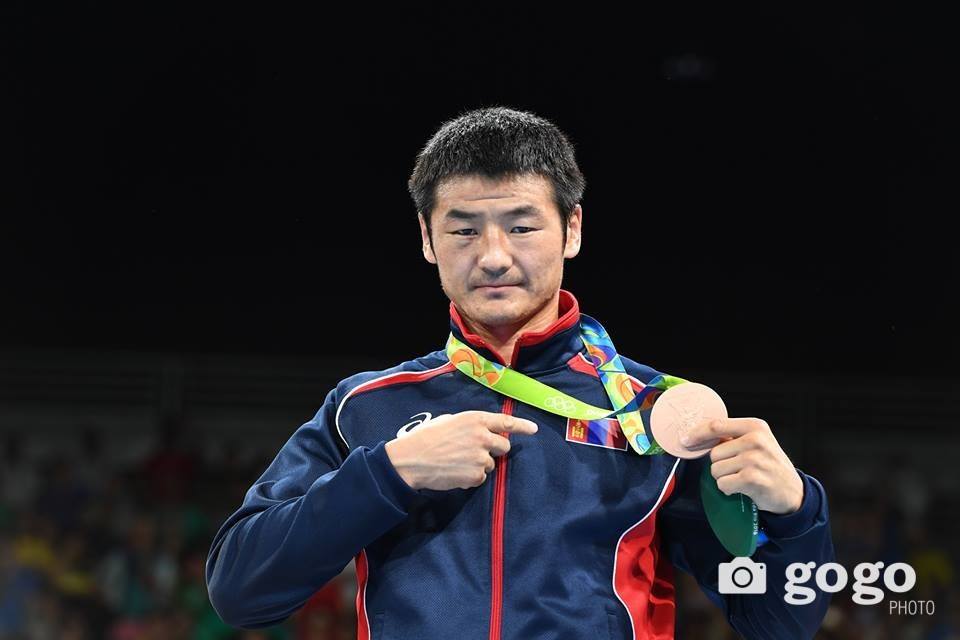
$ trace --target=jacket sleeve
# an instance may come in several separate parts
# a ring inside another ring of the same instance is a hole
[[[813,588],[818,597],[810,604],[800,605],[787,603],[784,599],[787,567],[794,562],[814,562],[819,566],[835,559],[829,524],[827,499],[823,487],[816,479],[798,470],[805,486],[801,508],[793,514],[779,515],[759,511],[759,525],[769,540],[758,547],[751,559],[766,566],[766,592],[762,594],[721,594],[718,587],[719,565],[733,559],[716,538],[707,521],[699,495],[699,477],[704,464],[710,464],[709,455],[693,460],[682,460],[678,466],[676,490],[657,515],[663,543],[673,564],[694,577],[707,597],[721,608],[732,627],[747,639],[779,640],[812,638],[819,628],[830,602],[830,594],[820,591],[811,579],[805,586]]]
[[[347,448],[338,435],[335,420],[338,391],[332,389],[314,418],[296,430],[263,474],[247,492],[240,508],[227,519],[214,537],[206,563],[206,581],[211,604],[224,622],[235,627],[257,628],[279,623],[304,605],[311,595],[342,571],[363,548],[406,518],[406,509],[418,492],[410,488],[395,470],[386,453],[384,441],[371,448],[360,445],[346,456]]]

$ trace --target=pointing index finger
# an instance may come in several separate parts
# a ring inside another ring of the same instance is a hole
[[[499,419],[490,421],[487,427],[494,432],[504,432],[513,433],[532,434],[537,432],[538,428],[537,424],[532,421],[505,414],[499,414]]]
[[[713,418],[681,429],[678,435],[681,444],[692,449],[699,449],[712,447],[726,440],[737,438],[758,429],[758,421],[754,418]]]

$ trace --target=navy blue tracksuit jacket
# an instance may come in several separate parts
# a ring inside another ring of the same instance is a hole
[[[353,374],[330,391],[316,415],[294,433],[214,537],[205,573],[211,602],[225,623],[244,628],[264,627],[286,619],[354,559],[358,577],[357,610],[359,639],[556,640],[673,639],[675,614],[673,567],[692,573],[708,597],[723,610],[730,624],[748,639],[812,638],[826,610],[829,596],[821,592],[811,605],[790,605],[783,600],[786,566],[795,561],[823,563],[834,560],[825,492],[817,480],[801,472],[806,493],[800,511],[782,517],[760,511],[760,523],[770,538],[752,557],[766,565],[767,594],[721,595],[718,590],[718,564],[732,560],[709,529],[699,498],[699,473],[709,456],[688,462],[668,455],[638,456],[620,436],[598,444],[585,441],[573,422],[502,396],[457,372],[442,349],[386,370]],[[467,410],[502,412],[537,422],[540,431],[531,436],[512,436],[510,452],[496,459],[496,469],[481,486],[466,490],[413,490],[400,478],[385,452],[384,444],[433,416]],[[611,406],[580,337],[578,301],[561,289],[560,317],[550,328],[518,338],[511,367],[595,406]],[[451,331],[487,358],[502,362],[479,337],[467,331],[451,302]],[[659,372],[620,355],[638,390]]]

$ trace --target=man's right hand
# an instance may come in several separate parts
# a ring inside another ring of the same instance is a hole
[[[481,485],[495,466],[494,458],[510,451],[509,438],[497,434],[504,433],[532,434],[537,432],[537,423],[505,414],[480,411],[466,411],[455,414],[445,414],[433,418],[401,438],[394,439],[385,445],[388,456],[402,479],[413,489],[451,490],[456,488],[467,489]]]

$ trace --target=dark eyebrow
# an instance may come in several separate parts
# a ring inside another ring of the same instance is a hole
[[[532,205],[525,205],[505,212],[501,215],[508,217],[518,217],[526,215],[541,215],[540,209]],[[455,209],[451,209],[446,214],[445,218],[460,220],[472,220],[480,216],[480,213],[466,211]]]

